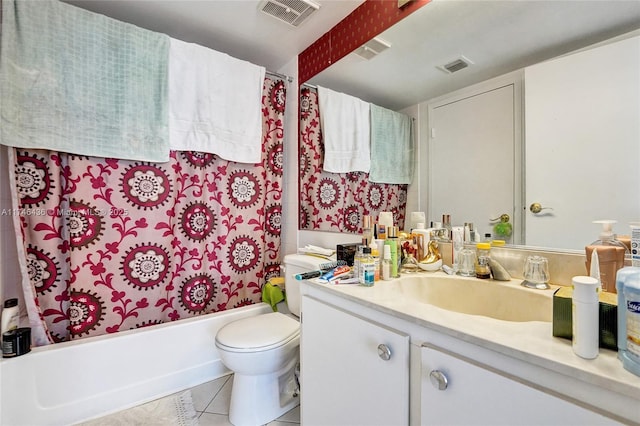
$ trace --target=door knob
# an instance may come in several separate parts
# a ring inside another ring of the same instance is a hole
[[[386,361],[390,360],[391,356],[391,350],[385,344],[381,344],[377,346],[379,356],[382,360]]]
[[[448,380],[446,376],[442,371],[436,370],[432,370],[429,375],[430,383],[437,389],[443,391],[447,389],[448,385]]]
[[[535,202],[531,204],[529,208],[532,213],[537,214],[541,212],[543,210],[548,209],[553,210],[553,208],[547,207],[542,207],[541,203]]]
[[[493,222],[497,221],[504,222],[506,222],[505,223],[510,221],[510,217],[507,213],[500,215],[499,217],[494,219],[489,219]]]

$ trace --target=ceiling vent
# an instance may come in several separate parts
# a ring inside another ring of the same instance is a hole
[[[462,55],[454,60],[444,65],[436,67],[439,69],[448,74],[452,74],[468,67],[474,63]]]
[[[297,27],[305,21],[316,11],[320,8],[320,5],[308,0],[264,0],[259,3],[258,8],[264,13],[288,24],[292,26]]]
[[[367,60],[371,59],[383,51],[391,47],[390,43],[378,37],[375,37],[354,51],[355,54]]]

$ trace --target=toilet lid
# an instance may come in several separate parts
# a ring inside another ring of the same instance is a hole
[[[242,351],[261,350],[266,350],[280,346],[298,336],[300,327],[299,322],[283,314],[276,312],[249,317],[232,322],[226,325],[219,330],[216,336],[216,343],[226,347],[232,350]]]

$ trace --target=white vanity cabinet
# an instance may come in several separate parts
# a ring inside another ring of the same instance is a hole
[[[516,425],[594,425],[617,424],[612,420],[598,414],[537,389],[501,371],[440,347],[424,343],[421,348],[421,424],[426,425]]]
[[[303,296],[302,301],[301,367],[301,423],[305,425],[405,425],[409,423],[409,338],[407,334],[325,303],[310,296]]]
[[[503,424],[640,425],[640,378],[624,370],[613,352],[603,350],[597,360],[584,360],[575,356],[571,349],[571,342],[552,338],[550,325],[538,322],[513,323],[432,308],[425,304],[399,301],[388,283],[376,284],[375,288],[340,285],[331,286],[302,282],[301,353],[301,423],[305,425],[389,425]]]

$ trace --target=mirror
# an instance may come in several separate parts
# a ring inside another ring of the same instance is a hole
[[[640,29],[640,4],[636,1],[556,1],[550,2],[528,1],[462,1],[434,0],[377,37],[387,42],[392,46],[368,60],[351,53],[308,81],[311,85],[319,85],[352,95],[387,108],[409,113],[420,120],[420,136],[417,142],[422,148],[429,143],[426,115],[428,101],[442,98],[461,89],[505,75]],[[519,195],[514,201],[513,212],[522,216],[520,243],[559,249],[583,250],[584,246],[597,238],[599,230],[591,221],[597,219],[615,219],[619,221],[614,231],[621,234],[628,233],[628,220],[640,220],[640,200],[637,195],[625,201],[629,208],[624,214],[598,207],[609,205],[611,200],[604,198],[591,199],[586,183],[592,181],[597,168],[592,166],[593,158],[586,162],[564,164],[564,175],[546,182],[547,186],[554,186],[560,197],[592,210],[578,229],[559,220],[566,215],[541,194],[539,199],[528,199],[534,195],[529,183],[540,180],[529,174],[535,169],[543,171],[549,166],[548,158],[536,158],[536,167],[528,163],[541,154],[524,149],[525,134],[522,130],[521,150],[522,164],[515,166],[514,186],[522,179]],[[420,179],[409,186],[407,211],[428,211],[429,197],[427,190],[428,163],[441,160],[420,154]],[[628,180],[619,174],[611,175],[610,194],[613,199],[621,188],[633,192],[631,187],[638,179],[637,172],[626,169]],[[454,74],[443,71],[441,67],[458,59],[467,59],[469,66]],[[544,210],[537,217],[528,207],[537,202],[557,210]],[[569,187],[567,175],[579,175],[582,188]],[[630,131],[637,142],[640,138],[639,126],[636,113],[635,128]],[[467,218],[465,211],[446,211],[454,218]],[[579,137],[566,136],[563,143],[580,143]],[[441,211],[433,211],[427,221],[440,220]],[[627,91],[637,96],[640,92],[635,84]],[[625,151],[615,153],[614,163],[625,156]],[[640,60],[637,53],[630,58],[636,68]],[[630,153],[637,165],[640,153],[635,151]],[[521,111],[521,124],[531,118]],[[590,156],[602,158],[607,152],[603,149],[599,154]],[[579,145],[567,149],[569,156]],[[534,139],[530,137],[525,143],[532,146]],[[526,234],[529,229],[535,229],[536,235]]]

